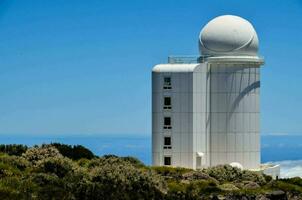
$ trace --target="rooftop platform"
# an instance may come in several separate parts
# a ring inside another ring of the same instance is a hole
[[[246,63],[246,62],[255,64],[260,65],[264,64],[264,59],[263,57],[253,56],[244,56],[246,55],[238,56],[240,55],[233,56],[229,55],[225,56],[207,56],[187,55],[181,55],[179,56],[169,56],[168,59],[168,63],[171,64],[191,64],[208,62],[215,63]]]

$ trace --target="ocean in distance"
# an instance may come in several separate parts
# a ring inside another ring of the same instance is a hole
[[[137,158],[144,162],[147,166],[151,164],[151,136],[125,135],[98,135],[100,136],[92,135],[76,135],[48,136],[26,135],[0,135],[0,144],[22,144],[30,146],[37,144],[56,142],[73,145],[80,144],[90,149],[97,155],[113,154],[120,156],[132,156]],[[263,135],[261,138],[261,163],[273,163],[281,165],[281,176],[284,177],[302,176],[302,135]]]

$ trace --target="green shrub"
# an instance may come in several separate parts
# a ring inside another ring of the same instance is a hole
[[[36,172],[50,174],[54,174],[61,178],[65,177],[68,173],[72,173],[73,171],[73,164],[68,158],[54,157],[50,157],[42,160],[39,160],[34,168],[35,173]]]
[[[129,162],[133,165],[139,168],[144,167],[146,166],[138,159],[133,157],[128,156],[126,157],[121,157],[122,160]]]
[[[51,145],[55,147],[62,155],[69,158],[73,160],[78,160],[82,158],[91,159],[96,157],[90,150],[81,145],[69,145],[57,143],[52,143]]]
[[[158,166],[150,168],[153,170],[158,174],[165,177],[167,179],[173,179],[178,180],[182,179],[183,174],[193,171],[192,169],[176,167],[174,167]]]
[[[0,144],[0,152],[5,153],[11,155],[20,156],[24,153],[25,153],[28,148],[26,145],[15,144],[11,144],[7,145],[2,144],[1,146]]]
[[[74,195],[72,191],[67,187],[68,183],[63,179],[59,178],[57,175],[53,174],[37,173],[33,173],[29,178],[31,182],[32,182],[37,186],[34,193],[37,198],[37,199],[50,200],[72,199],[74,199]]]
[[[38,161],[48,158],[61,158],[63,157],[60,153],[55,147],[48,145],[42,145],[41,147],[37,146],[29,149],[24,153],[22,155],[23,159],[24,158],[31,163],[35,165]]]
[[[80,158],[82,159],[77,160],[77,164],[82,167],[88,167],[88,166],[90,162],[90,160],[85,158]]]
[[[20,179],[19,177],[6,177],[0,179],[0,199],[18,200],[23,199],[34,199],[34,194],[33,196],[34,190],[35,188],[33,184],[27,180]]]
[[[241,181],[249,181],[254,182],[260,185],[262,185],[266,184],[266,178],[263,176],[264,175],[258,172],[255,172],[247,170],[243,170],[242,172]],[[239,180],[241,179],[236,179]]]
[[[217,186],[216,183],[209,180],[201,180],[197,181],[192,181],[187,183],[172,181],[168,184],[168,188],[169,188],[167,196],[166,194],[166,199],[173,200],[177,200],[198,199],[209,199],[208,195],[217,193],[221,191]]]
[[[188,184],[178,182],[174,181],[170,181],[168,185],[169,190],[168,191],[167,196],[166,194],[166,199],[171,200],[185,200],[187,197],[187,190]]]
[[[16,189],[9,187],[5,187],[1,186],[0,189],[0,199],[3,200],[17,200],[21,199],[20,194],[20,192]]]
[[[277,180],[279,181],[274,181],[271,186],[272,188],[277,189],[284,191],[288,191],[297,193],[301,194],[302,192],[302,187],[298,185],[292,184],[294,183],[289,183],[289,182],[281,180]]]
[[[134,166],[129,162],[122,159],[113,157],[107,158],[101,158],[92,160],[89,167],[90,168],[89,173],[91,178],[91,182],[94,184],[95,188],[93,192],[97,196],[102,197],[106,199],[161,199],[163,194],[166,190],[165,184],[162,178],[151,171],[144,171],[139,169]]]
[[[263,173],[262,175],[265,179],[266,183],[267,183],[273,180],[272,177],[272,176],[267,175]]]
[[[262,185],[266,183],[266,181],[263,175],[257,172],[253,172],[248,170],[242,170],[238,168],[230,166],[231,165],[217,165],[219,166],[211,167],[201,170],[205,173],[222,183],[226,182],[241,181],[250,181],[255,182],[260,185]]]
[[[229,165],[220,165],[216,166],[203,169],[203,172],[214,178],[220,182],[231,182],[236,180],[239,178],[241,178],[242,172],[239,168],[233,167]]]
[[[17,156],[9,156],[4,154],[0,156],[0,163],[4,163],[17,168],[20,170],[24,170],[31,165],[30,164],[26,159],[25,159],[21,157]]]
[[[302,178],[298,177],[293,177],[295,178],[291,178],[281,179],[282,183],[283,182],[294,184],[302,187]]]
[[[271,177],[255,172],[234,168],[228,165],[223,165],[200,170],[172,167],[150,167],[146,166],[136,158],[130,157],[118,157],[114,155],[107,155],[99,158],[95,157],[83,156],[75,157],[71,155],[75,152],[73,146],[59,144],[62,152],[75,160],[62,155],[54,146],[48,145],[36,146],[29,149],[20,156],[9,155],[0,152],[0,199],[20,200],[25,199],[44,199],[48,200],[65,199],[81,200],[116,199],[123,199],[127,200],[134,199],[196,200],[209,199],[217,199],[220,194],[221,198],[232,199],[240,199],[244,196],[250,199],[258,199],[279,190],[286,191],[289,198],[300,199],[302,192],[302,179],[297,177],[288,179],[271,180]]]
[[[18,176],[22,175],[21,174],[20,170],[15,167],[5,163],[0,163],[0,178],[9,177]]]
[[[219,189],[223,191],[231,191],[238,190],[240,189],[233,184],[229,183],[225,183],[223,184],[218,186]]]

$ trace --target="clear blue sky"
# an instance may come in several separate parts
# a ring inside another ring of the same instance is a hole
[[[266,58],[266,65],[262,68],[261,103],[262,134],[287,133],[302,134],[302,87],[302,0],[245,1],[199,0],[152,0],[148,1],[138,0],[91,0],[87,1],[81,0],[0,0],[0,134],[119,134],[123,133],[147,135],[151,133],[151,67],[158,63],[166,62],[168,55],[198,54],[197,40],[200,29],[211,19],[219,15],[228,14],[239,15],[251,21],[257,30],[260,41],[260,53]]]

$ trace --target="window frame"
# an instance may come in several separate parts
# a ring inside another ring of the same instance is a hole
[[[172,100],[171,96],[164,96],[164,98],[163,105],[164,103],[163,108],[164,110],[168,110],[172,109]],[[169,103],[170,104],[166,104],[166,99]],[[170,100],[167,100],[168,99]]]
[[[171,138],[170,136],[165,136],[164,139],[164,146],[171,146],[172,143]],[[166,144],[166,142],[167,140],[169,144]]]
[[[172,118],[168,116],[165,116],[164,119],[163,125],[164,129],[172,129]],[[170,120],[169,124],[166,124],[167,120],[166,122],[166,119],[170,119]]]
[[[163,149],[172,149],[172,140],[171,136],[164,136],[163,143]],[[166,141],[169,141],[169,144],[166,144]],[[166,140],[167,139],[169,140]]]
[[[163,89],[172,89],[172,80],[171,76],[164,76],[163,81]],[[170,81],[165,81],[168,80]]]
[[[164,156],[164,166],[171,166],[172,164],[172,156]],[[169,161],[168,164],[166,164],[166,159],[170,160]]]

